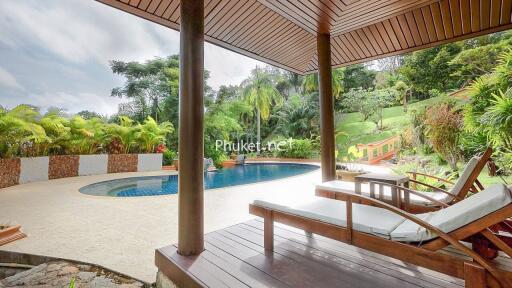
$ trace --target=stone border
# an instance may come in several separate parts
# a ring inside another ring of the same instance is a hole
[[[26,158],[0,159],[0,189],[26,183],[40,181],[45,181],[53,179],[91,175],[97,175],[111,173],[162,171],[162,162],[163,154],[156,153],[154,154],[108,154],[88,155],[61,155]]]

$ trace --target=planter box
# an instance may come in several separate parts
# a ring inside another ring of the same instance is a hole
[[[162,166],[163,154],[159,153],[154,153],[156,154],[138,154],[138,159],[137,170],[138,172],[153,171],[158,171],[162,170]]]
[[[57,156],[50,156],[49,161],[49,168],[48,175],[49,179],[56,179],[61,178],[74,177],[78,176],[79,162],[79,156],[75,155],[59,155]]]
[[[49,179],[48,175],[49,161],[49,157],[45,157],[23,158],[19,159],[21,163],[20,168],[21,169],[19,183],[25,183],[39,181],[46,181]]]
[[[340,170],[336,170],[337,179],[340,180],[350,182],[355,182],[355,177],[364,174],[368,172],[352,171]]]
[[[100,154],[98,155],[80,155],[79,166],[78,172],[79,176],[95,175],[102,174],[108,174],[108,154]]]
[[[0,188],[3,188],[11,186],[18,185],[20,178],[20,171],[21,163],[19,158],[14,159],[0,159]]]
[[[108,157],[108,173],[112,173],[133,172],[137,172],[138,154],[110,154]]]
[[[230,168],[235,166],[236,165],[236,161],[234,160],[226,160],[222,162],[222,167],[225,168]]]

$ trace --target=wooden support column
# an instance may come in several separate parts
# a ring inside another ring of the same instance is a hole
[[[323,182],[336,179],[335,164],[336,166],[335,155],[335,144],[334,121],[334,106],[333,102],[331,57],[330,36],[329,34],[317,34],[318,70],[319,94],[320,100],[320,126],[322,178]]]
[[[180,104],[179,119],[179,226],[178,253],[186,256],[200,254],[204,249],[204,210],[203,162],[204,148],[203,129],[204,107],[203,101],[204,91],[204,0],[181,0],[180,5],[181,18],[180,35],[180,91],[179,98]]]

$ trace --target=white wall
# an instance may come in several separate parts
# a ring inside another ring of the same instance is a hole
[[[162,170],[162,162],[163,154],[159,153],[155,154],[138,154],[138,163],[137,170],[138,172],[153,171],[158,171]]]
[[[49,179],[48,175],[49,161],[49,157],[45,156],[46,157],[21,158],[21,163],[20,184],[25,183],[39,181],[45,181]]]
[[[102,174],[107,174],[108,160],[108,154],[100,154],[98,155],[80,155],[79,166],[79,176],[93,175]]]

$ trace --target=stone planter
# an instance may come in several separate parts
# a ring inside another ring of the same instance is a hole
[[[355,182],[355,177],[366,173],[367,172],[357,171],[338,170],[336,170],[337,179],[340,180],[348,182]]]
[[[79,162],[79,156],[75,155],[60,155],[56,156],[50,156],[49,159],[48,178],[51,179],[65,178],[70,177],[74,177],[78,176]]]
[[[235,166],[236,165],[236,161],[234,160],[226,160],[222,162],[222,167],[225,168],[230,168]]]
[[[80,155],[79,166],[79,173],[78,171],[79,176],[95,175],[102,174],[107,174],[108,172],[107,166],[108,166],[108,154],[99,154],[97,155]]]
[[[49,178],[48,169],[49,171],[49,157],[45,156],[45,157],[21,158],[20,161],[21,162],[20,169],[21,169],[19,183],[26,183],[38,181],[47,181]]]
[[[162,166],[163,154],[159,153],[154,153],[156,154],[138,154],[138,159],[137,170],[138,172],[153,171],[158,171],[162,170]]]
[[[133,172],[137,172],[138,160],[138,154],[110,154],[108,157],[108,173],[112,173]]]
[[[21,163],[19,157],[14,159],[0,159],[0,188],[3,188],[11,186],[18,185],[19,184]]]

